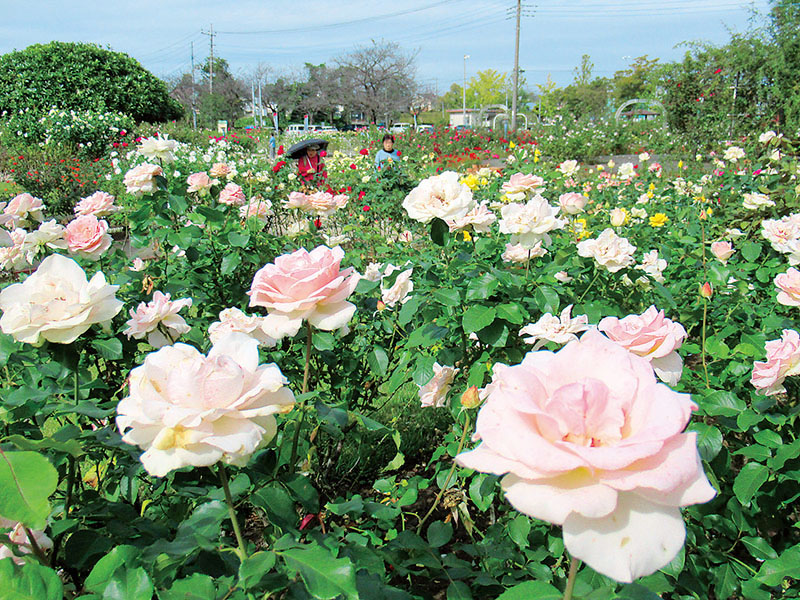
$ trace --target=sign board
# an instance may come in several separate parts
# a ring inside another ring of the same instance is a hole
[[[228,121],[226,120],[218,120],[217,123],[217,130],[219,134],[220,132],[223,136],[227,136],[228,128]]]

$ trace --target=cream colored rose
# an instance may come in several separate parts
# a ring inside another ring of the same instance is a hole
[[[163,137],[155,137],[145,138],[141,140],[140,144],[137,148],[139,154],[147,158],[156,158],[166,163],[173,162],[175,159],[174,152],[177,146],[177,141]]]
[[[37,270],[22,283],[10,285],[0,292],[0,309],[3,313],[0,319],[0,329],[19,341],[38,345],[45,340],[57,343],[71,343],[94,324],[108,322],[121,310],[123,303],[114,296],[119,286],[107,284],[104,274],[98,271],[88,282],[85,272],[75,261],[55,253],[44,259]]]
[[[125,174],[123,181],[127,192],[135,195],[140,196],[146,193],[151,194],[157,190],[157,186],[156,177],[163,175],[163,170],[160,166],[145,163],[130,170]]]
[[[471,189],[466,185],[459,182],[459,174],[451,171],[447,171],[439,175],[430,177],[421,181],[416,188],[409,193],[403,202],[403,207],[411,218],[420,222],[427,223],[436,218],[447,220],[459,219],[465,216],[475,205]]]
[[[578,253],[581,257],[593,257],[598,265],[613,273],[634,264],[633,254],[636,249],[627,239],[616,235],[612,229],[608,228],[601,233],[596,239],[587,239],[577,245]]]

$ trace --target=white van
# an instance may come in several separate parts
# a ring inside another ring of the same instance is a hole
[[[402,133],[411,128],[413,126],[409,123],[404,122],[400,122],[392,125],[390,129],[391,133]]]

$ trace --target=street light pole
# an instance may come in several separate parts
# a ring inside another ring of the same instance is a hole
[[[511,123],[511,130],[516,132],[517,120],[517,102],[519,91],[519,51],[520,29],[521,5],[521,0],[517,0],[516,13],[516,27],[515,50],[514,61],[513,84],[512,108]]]
[[[464,74],[463,78],[462,99],[462,124],[466,127],[466,61],[471,55],[464,55]]]

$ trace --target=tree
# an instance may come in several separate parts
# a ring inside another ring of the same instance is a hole
[[[655,99],[659,78],[658,59],[648,59],[647,54],[636,58],[627,69],[617,71],[612,80],[612,95],[617,104],[637,98]]]
[[[203,75],[200,87],[199,108],[199,118],[201,123],[208,127],[214,127],[218,119],[228,120],[231,125],[244,113],[244,106],[245,100],[249,95],[249,90],[245,90],[245,85],[231,74],[226,60],[219,57],[214,57],[213,69],[209,70],[210,59],[206,60],[201,68]],[[213,77],[213,92],[209,82]]]
[[[397,43],[373,40],[371,45],[358,47],[349,53],[336,59],[338,66],[343,70],[341,76],[349,79],[350,87],[347,93],[346,103],[362,111],[370,121],[377,122],[386,115],[390,116],[407,110],[415,96],[416,84],[414,79],[416,70],[415,64],[416,54],[405,54]]]
[[[111,51],[92,44],[59,42],[53,42],[46,44],[38,44],[0,56],[0,111],[16,111],[28,108],[43,112],[52,107],[78,110],[113,111],[128,115],[138,121],[159,122],[180,118],[183,114],[180,104],[168,96],[166,84],[141,66],[136,60],[125,54]]]
[[[791,130],[796,131],[800,125],[800,82],[797,75],[800,70],[800,5],[794,0],[773,0],[770,13],[769,34],[771,45],[773,49],[768,58],[769,69],[773,86],[773,103],[776,107],[779,119]]]

